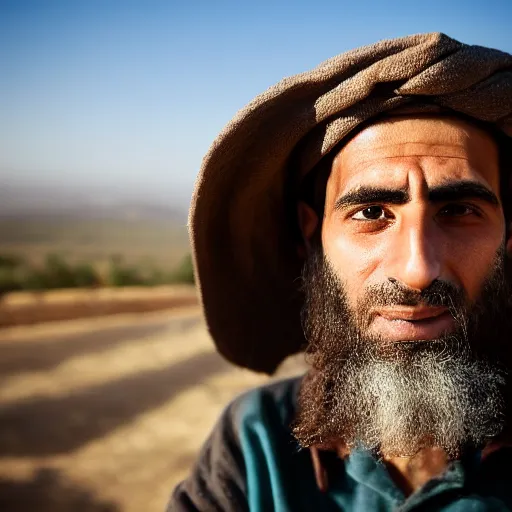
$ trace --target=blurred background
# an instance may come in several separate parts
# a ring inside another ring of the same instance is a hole
[[[510,0],[402,2],[297,1],[107,0],[0,0],[0,511],[162,511],[173,486],[188,473],[201,444],[223,407],[234,395],[269,378],[231,367],[215,353],[196,302],[186,228],[187,209],[196,174],[209,144],[239,108],[284,76],[301,72],[342,51],[384,38],[437,30],[468,43],[489,46],[512,52]],[[303,371],[301,357],[281,367],[277,377]]]

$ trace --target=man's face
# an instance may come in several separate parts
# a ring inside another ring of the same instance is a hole
[[[427,446],[439,446],[453,457],[468,445],[480,446],[500,432],[511,416],[510,380],[504,377],[512,368],[507,332],[511,328],[508,283],[509,266],[505,259],[505,224],[499,197],[499,156],[493,140],[477,128],[455,119],[403,119],[374,125],[361,132],[336,156],[327,186],[321,244],[312,240],[304,274],[305,307],[304,324],[312,370],[302,384],[295,435],[303,445],[341,443],[349,447],[360,445],[389,454],[410,455]],[[302,217],[303,234],[312,234],[312,209]]]
[[[476,301],[504,238],[504,219],[499,197],[499,161],[497,147],[489,135],[470,124],[451,118],[399,118],[370,126],[361,132],[342,149],[335,159],[327,185],[322,234],[323,253],[345,290],[349,308],[355,311],[364,308],[363,300],[369,291],[383,286],[422,291],[437,281],[447,282],[462,290],[470,303]],[[363,327],[368,334],[390,342],[434,339],[454,328],[454,320],[447,306],[397,306],[384,303],[370,308]]]

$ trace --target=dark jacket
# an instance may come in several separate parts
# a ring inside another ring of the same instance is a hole
[[[327,470],[329,485],[328,492],[321,492],[317,486],[309,449],[300,449],[289,428],[295,414],[300,378],[281,381],[253,390],[237,398],[226,409],[203,448],[191,475],[175,488],[167,512],[212,511],[290,512],[301,511],[417,511],[474,512],[512,510],[512,449],[504,449],[491,455],[482,462],[477,452],[451,464],[442,477],[430,481],[412,495],[406,498],[390,477],[384,465],[364,450],[355,450],[344,462],[333,453],[324,453],[322,463]]]

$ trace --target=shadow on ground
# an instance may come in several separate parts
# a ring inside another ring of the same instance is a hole
[[[0,343],[0,379],[15,374],[25,371],[39,371],[53,368],[70,358],[109,350],[119,345],[144,338],[166,330],[170,333],[174,331],[187,330],[200,323],[200,316],[173,319],[172,323],[165,319],[157,323],[125,326],[104,327],[98,328],[97,332],[93,331],[77,334],[60,336],[58,340],[41,342],[37,340],[31,341]]]
[[[0,510],[8,512],[26,512],[30,511],[47,512],[117,512],[121,509],[114,503],[101,500],[88,490],[78,486],[64,478],[57,470],[42,468],[36,472],[31,480],[10,480],[0,478]]]
[[[0,456],[39,456],[68,453],[93,440],[104,436],[114,429],[132,420],[141,413],[154,409],[184,390],[215,374],[229,371],[233,368],[215,352],[197,354],[184,361],[156,371],[145,371],[122,379],[54,398],[33,398],[0,407]]]

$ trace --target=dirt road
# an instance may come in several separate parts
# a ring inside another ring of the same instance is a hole
[[[266,377],[232,367],[216,354],[196,306],[178,310],[110,317],[0,330],[0,510],[13,511],[91,512],[162,511],[172,487],[185,476],[201,444],[222,409],[231,398],[249,387],[266,382]],[[278,373],[281,377],[302,371],[301,360],[290,360]]]

